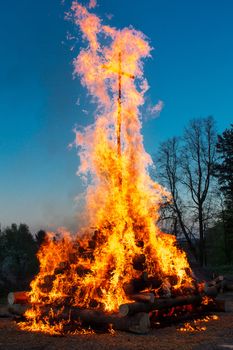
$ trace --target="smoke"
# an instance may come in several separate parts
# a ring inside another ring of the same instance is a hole
[[[97,4],[96,0],[90,0],[89,5],[88,4],[89,9],[95,8]]]
[[[150,117],[154,118],[158,117],[164,107],[164,102],[160,100],[153,106],[154,105],[149,105],[147,108],[147,113],[148,113]]]

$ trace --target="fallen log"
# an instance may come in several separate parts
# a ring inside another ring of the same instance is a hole
[[[201,304],[202,300],[202,296],[198,294],[198,295],[179,296],[175,298],[168,298],[164,299],[160,298],[156,299],[153,303],[141,303],[143,302],[128,303],[120,305],[119,310],[119,314],[123,316],[137,314],[135,313],[144,312],[149,312],[155,310],[159,310],[173,307],[177,306],[193,304],[198,305],[196,304]]]
[[[27,304],[29,300],[29,293],[26,291],[19,291],[17,292],[11,292],[9,293],[7,298],[8,302],[9,305],[18,304]]]

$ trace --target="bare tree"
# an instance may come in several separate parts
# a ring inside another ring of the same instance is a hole
[[[183,175],[181,179],[181,182],[186,188],[191,197],[194,207],[197,213],[198,228],[199,234],[199,256],[200,264],[204,265],[204,253],[205,245],[204,238],[206,217],[205,206],[211,183],[215,161],[216,153],[216,134],[213,117],[209,117],[204,119],[196,119],[191,121],[186,129],[185,129],[182,152],[181,165],[183,171]]]
[[[205,231],[211,218],[213,218],[213,192],[210,191],[213,179],[213,171],[216,153],[216,134],[213,117],[209,117],[202,119],[196,119],[191,121],[185,131],[183,137],[179,139],[175,137],[168,140],[160,145],[159,151],[155,161],[158,169],[157,174],[163,185],[165,185],[170,192],[173,200],[166,206],[164,211],[168,215],[163,215],[163,219],[169,219],[176,223],[176,230],[178,225],[181,232],[184,236],[192,252],[196,258],[199,257],[200,264],[204,265]],[[196,242],[198,238],[198,255],[196,249]]]
[[[183,191],[180,185],[181,184],[180,180],[181,176],[180,171],[180,140],[175,137],[169,139],[161,144],[159,149],[158,156],[156,162],[158,169],[158,173],[160,180],[167,188],[171,194],[172,198],[171,202],[166,203],[162,211],[163,212],[162,219],[164,221],[171,220],[173,228],[173,232],[177,237],[178,233],[179,228],[186,239],[186,240],[189,245],[190,249],[195,257],[197,258],[195,247],[192,238],[194,238],[190,229],[185,223],[185,212],[186,210],[184,202],[182,198]]]

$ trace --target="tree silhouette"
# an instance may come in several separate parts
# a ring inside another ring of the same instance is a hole
[[[225,240],[226,262],[231,263],[233,259],[233,202],[233,123],[230,129],[226,129],[222,134],[223,135],[218,135],[217,150],[219,156],[219,160],[215,168],[215,172],[219,182],[220,188],[224,196],[224,207],[222,213],[222,218],[224,226],[225,236]]]
[[[210,216],[210,212],[211,202],[210,197],[216,153],[216,133],[213,117],[191,120],[186,128],[182,137],[178,139],[174,137],[162,143],[159,149],[158,156],[155,162],[158,167],[159,180],[167,187],[172,196],[172,202],[168,204],[168,208],[172,214],[172,219],[175,224],[174,227],[179,229],[186,239],[192,252],[198,257],[201,265],[205,264],[205,233]],[[194,241],[198,241],[198,255],[196,252]]]
[[[6,287],[17,289],[26,288],[28,285],[32,277],[36,272],[38,268],[38,262],[36,256],[37,248],[37,244],[29,230],[28,226],[24,224],[20,224],[18,227],[16,224],[12,224],[12,225],[1,232],[0,237],[0,245],[1,249],[0,258],[0,273],[1,279],[5,280]]]
[[[43,230],[39,230],[35,236],[38,247],[42,246],[41,245],[44,241],[46,236],[46,232]]]

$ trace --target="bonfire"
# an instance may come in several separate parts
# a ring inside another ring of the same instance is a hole
[[[20,328],[32,331],[39,331],[55,334],[73,330],[80,331],[86,325],[99,325],[138,332],[146,332],[153,310],[196,303],[203,304],[204,297],[190,267],[185,253],[180,249],[174,236],[162,232],[157,224],[161,205],[169,199],[169,193],[151,178],[148,172],[153,160],[143,147],[142,125],[140,109],[144,102],[144,95],[149,86],[143,75],[143,61],[150,56],[151,48],[145,35],[131,27],[118,29],[105,25],[99,17],[78,2],[73,2],[72,7],[72,15],[82,34],[82,39],[86,44],[74,61],[74,73],[80,77],[82,85],[86,88],[96,105],[95,121],[83,131],[76,130],[76,144],[79,150],[80,164],[78,174],[83,177],[87,184],[84,213],[85,219],[85,226],[74,235],[63,229],[55,233],[48,233],[45,241],[38,253],[40,271],[31,283],[31,289],[28,296],[30,306],[25,315],[26,320],[20,324]]]

